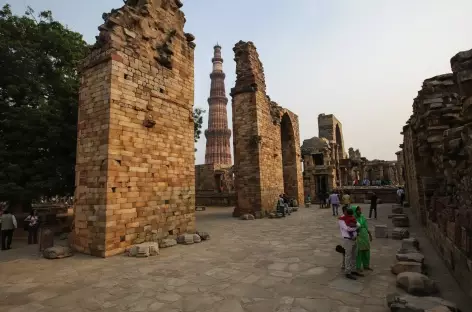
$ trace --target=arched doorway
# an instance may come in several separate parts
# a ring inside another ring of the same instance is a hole
[[[296,146],[294,132],[292,123],[288,114],[284,114],[282,118],[281,125],[281,140],[282,156],[284,188],[284,193],[289,197],[293,198],[298,199],[298,192],[297,169],[297,163]]]

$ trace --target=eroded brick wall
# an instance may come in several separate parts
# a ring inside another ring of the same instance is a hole
[[[296,198],[300,204],[303,199],[303,182],[302,178],[298,116],[272,102],[265,92],[266,88],[263,68],[255,47],[252,42],[241,42],[234,47],[237,77],[236,84],[231,93],[232,97],[233,121],[233,139],[235,163],[235,185],[237,196],[237,203],[234,213],[235,217],[245,213],[262,214],[266,211],[271,211],[275,209],[278,196],[286,191],[288,196]],[[285,176],[290,180],[290,188],[284,189],[284,171],[282,147],[282,131],[286,131],[291,140],[287,145],[289,149],[287,157],[291,157],[291,161],[287,161],[285,167],[288,171]]]
[[[180,1],[172,0],[154,1],[144,0],[139,2],[131,1],[106,16],[93,50],[82,66],[79,113],[79,127],[77,157],[77,183],[76,188],[74,246],[78,251],[104,257],[123,252],[126,247],[137,241],[155,241],[166,236],[195,230],[194,204],[195,200],[193,103],[194,89],[194,37],[183,32],[185,20]]]
[[[413,113],[403,131],[404,135],[403,152],[409,200],[425,226],[428,234],[443,259],[460,284],[468,294],[472,294],[472,168],[472,141],[470,133],[472,133],[472,113],[470,109],[472,101],[472,50],[459,53],[451,59],[452,74],[445,74],[426,79],[413,104]]]

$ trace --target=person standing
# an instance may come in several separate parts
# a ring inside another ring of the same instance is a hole
[[[372,213],[374,212],[375,217],[373,218],[377,219],[377,201],[378,199],[376,194],[374,193],[376,192],[372,192],[371,198],[370,199],[370,203],[369,218],[372,218]]]
[[[404,192],[402,188],[400,188],[402,187],[398,188],[397,192],[397,196],[400,203],[400,205],[402,205],[403,206]]]
[[[28,237],[28,244],[37,244],[37,234],[39,226],[39,218],[37,215],[37,211],[33,210],[28,217],[26,217],[24,221],[27,223]]]
[[[350,227],[346,225],[345,219],[349,216],[353,216],[353,209],[348,208],[345,215],[339,218],[338,223],[340,229],[342,241],[342,246],[344,249],[344,269],[345,277],[354,280],[358,279],[354,276],[364,276],[356,271],[355,272],[356,262],[356,236],[350,234],[357,231],[357,228]]]
[[[337,216],[338,214],[338,209],[340,202],[338,195],[334,190],[330,196],[329,195],[329,200],[332,207],[333,216]]]
[[[350,204],[351,204],[351,199],[349,193],[346,191],[342,197],[342,203],[344,207],[345,205],[346,209],[348,209]]]
[[[367,270],[372,271],[370,264],[370,243],[372,240],[372,236],[368,228],[367,220],[362,213],[360,206],[356,207],[354,215],[356,219],[358,224],[360,225],[359,230],[357,237],[357,246],[356,267],[357,273],[363,270]]]
[[[17,221],[14,215],[12,215],[8,209],[6,210],[5,210],[1,217],[0,222],[1,220],[1,230],[2,250],[12,249],[11,248],[12,240],[14,231],[17,227]]]

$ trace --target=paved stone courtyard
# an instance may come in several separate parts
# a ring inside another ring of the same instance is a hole
[[[213,236],[210,241],[188,246],[180,245],[162,250],[160,256],[145,258],[132,258],[121,256],[103,259],[80,255],[60,260],[46,260],[38,257],[32,247],[24,247],[0,253],[0,311],[134,311],[197,312],[209,311],[228,312],[257,311],[302,312],[306,311],[325,312],[374,312],[389,311],[385,306],[385,295],[395,290],[395,277],[389,271],[400,243],[389,239],[374,239],[372,252],[373,272],[356,281],[345,280],[340,269],[341,256],[333,250],[340,239],[336,221],[329,209],[321,209],[317,208],[302,208],[287,218],[246,221],[231,218],[232,208],[210,208],[206,211],[197,213],[197,228],[208,232]],[[449,290],[447,299],[461,299],[455,283],[446,277],[443,286]],[[384,224],[391,204],[379,205]],[[376,221],[371,221],[369,225],[373,228]]]

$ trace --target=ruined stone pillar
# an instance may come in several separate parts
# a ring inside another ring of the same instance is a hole
[[[75,226],[72,243],[77,251],[102,257],[110,256],[124,251],[126,247],[136,242],[153,241],[167,236],[195,230],[194,204],[195,198],[193,101],[194,97],[194,36],[183,32],[185,20],[180,1],[127,1],[123,7],[103,15],[104,24],[99,27],[100,33],[90,54],[84,61],[80,69],[81,82],[79,99],[77,157],[76,161]]]
[[[298,116],[272,102],[267,95],[263,67],[253,43],[240,41],[234,47],[236,66],[236,84],[232,91],[234,164],[236,172],[236,184],[237,204],[233,213],[235,217],[248,212],[260,217],[266,212],[274,210],[279,195],[286,192],[288,196],[297,199],[298,203],[303,203],[303,182],[301,168],[301,160]]]

